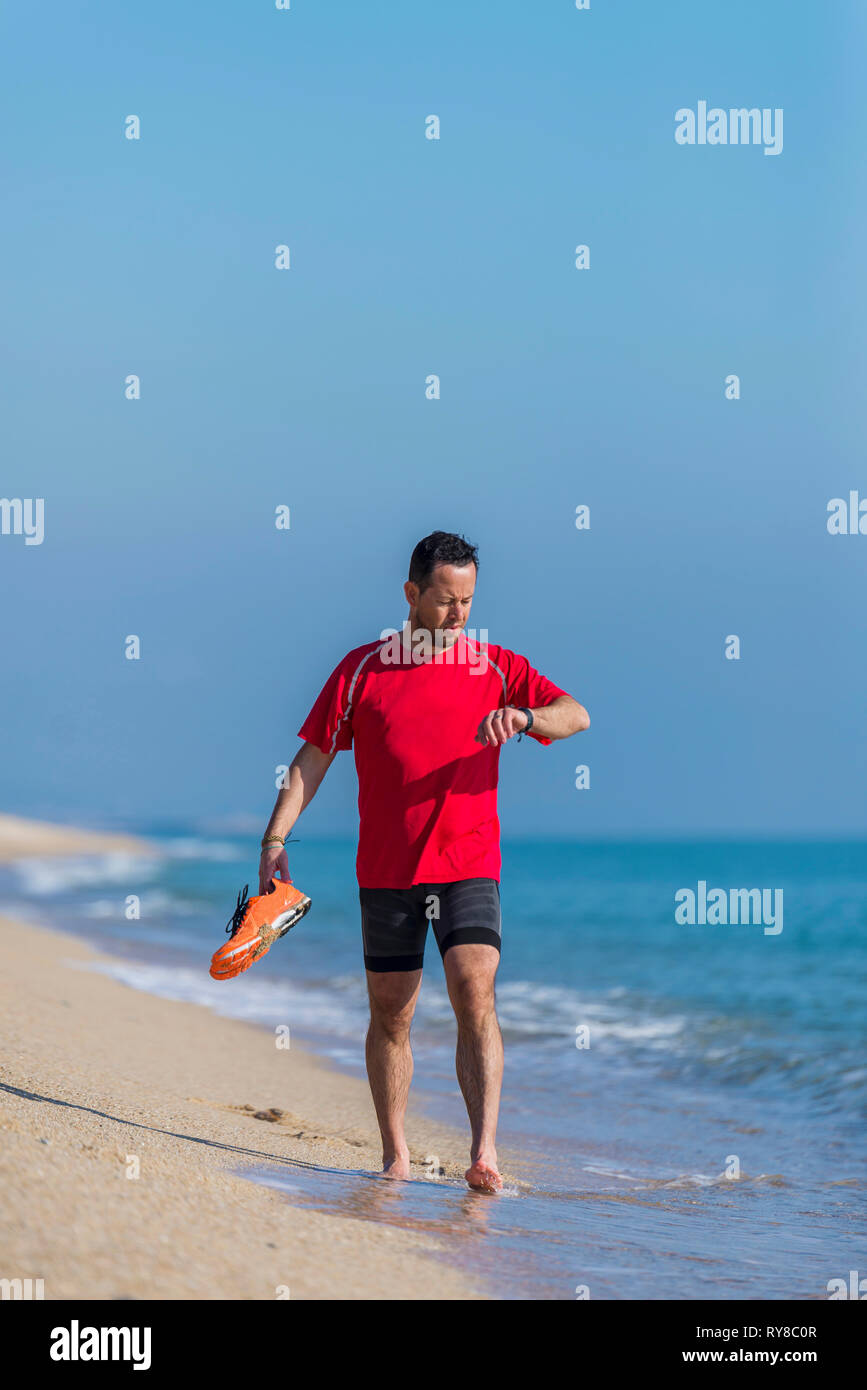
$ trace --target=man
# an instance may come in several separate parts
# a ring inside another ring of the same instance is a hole
[[[500,746],[524,732],[543,745],[590,727],[588,713],[578,702],[531,668],[526,659],[496,645],[475,643],[466,634],[478,569],[477,548],[454,534],[436,531],[415,546],[404,590],[410,613],[402,636],[371,642],[350,652],[331,674],[298,734],[304,741],[285,778],[264,838],[260,866],[260,893],[267,894],[278,871],[290,883],[284,841],[339,751],[354,747],[359,783],[360,824],[357,865],[370,1012],[365,1059],[383,1145],[383,1176],[397,1180],[411,1177],[404,1121],[413,1066],[409,1031],[421,983],[424,946],[429,920],[433,923],[458,1028],[456,1070],[472,1127],[471,1165],[465,1176],[470,1188],[492,1192],[501,1189],[495,1142],[503,1066],[502,1041],[495,1010],[494,983],[500,955],[500,857],[496,794]]]

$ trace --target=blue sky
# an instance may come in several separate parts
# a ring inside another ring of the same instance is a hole
[[[0,495],[45,498],[44,544],[0,535],[4,612],[2,809],[112,824],[268,817],[275,766],[295,754],[295,733],[324,679],[345,651],[403,620],[402,584],[413,543],[434,528],[460,530],[480,546],[482,564],[472,622],[531,661],[590,708],[591,732],[549,749],[512,744],[501,757],[501,817],[507,833],[864,833],[867,536],[829,537],[827,501],[867,485],[864,457],[864,15],[855,3],[621,3],[372,5],[294,1],[290,11],[249,3],[21,6],[2,17],[5,318],[2,377],[5,444]],[[674,112],[697,104],[784,108],[784,149],[677,146]],[[308,831],[348,831],[354,824],[353,763],[342,754],[307,818]],[[141,376],[142,400],[123,399],[127,374]],[[128,633],[142,637],[141,661],[123,658]],[[741,661],[723,659],[727,634],[741,637]],[[577,763],[590,764],[590,791],[574,790]],[[591,246],[590,270],[574,270],[576,244]],[[274,270],[279,243],[291,246],[292,270]],[[274,507],[291,507],[291,530],[274,529]],[[741,400],[724,399],[724,378],[740,375]],[[425,400],[427,374],[440,375],[442,399]],[[141,117],[141,140],[123,138],[128,114]],[[591,506],[590,531],[573,527],[579,503]],[[424,119],[440,116],[441,140],[424,139]]]

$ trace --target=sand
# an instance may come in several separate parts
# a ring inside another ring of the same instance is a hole
[[[42,1279],[47,1299],[259,1299],[290,1298],[378,1299],[483,1298],[467,1274],[448,1264],[448,1250],[432,1235],[370,1219],[393,1195],[389,1182],[359,1179],[359,1218],[294,1207],[290,1197],[236,1175],[238,1169],[268,1165],[291,1181],[293,1163],[375,1172],[381,1155],[367,1084],[296,1048],[280,1049],[269,1032],[189,1004],[160,999],[130,988],[91,968],[108,959],[70,935],[0,918],[0,987],[2,1055],[0,1066],[0,1278]],[[434,1152],[450,1177],[459,1177],[467,1164],[467,1136],[411,1112],[408,1134],[417,1176],[424,1178],[423,1160]],[[46,826],[43,853],[55,854],[67,835],[71,851],[118,848],[117,838],[58,829]],[[38,827],[1,817],[2,841],[37,852]],[[273,1107],[284,1112],[275,1123],[254,1116]],[[495,1200],[467,1194],[468,1203]]]
[[[24,819],[0,813],[0,862],[33,856],[52,857],[56,855],[122,852],[147,854],[150,848],[146,841],[130,836],[94,831]]]

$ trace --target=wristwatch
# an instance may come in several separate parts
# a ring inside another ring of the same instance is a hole
[[[519,707],[520,711],[524,713],[527,717],[528,722],[526,728],[518,734],[518,740],[520,741],[524,734],[528,734],[533,727],[534,717],[531,709],[524,707]]]

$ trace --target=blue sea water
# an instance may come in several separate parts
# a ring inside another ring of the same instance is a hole
[[[506,1047],[506,1074],[500,1124],[501,1158],[528,1183],[497,1198],[477,1197],[449,1181],[386,1185],[365,1175],[284,1163],[255,1176],[284,1190],[290,1202],[427,1231],[496,1298],[823,1299],[830,1280],[867,1272],[865,1202],[867,845],[863,842],[525,842],[504,844],[502,961],[498,978],[498,1010]],[[314,901],[310,914],[255,967],[229,985],[210,981],[206,968],[240,888],[255,875],[256,839],[201,837],[191,827],[141,828],[162,850],[151,862],[124,855],[24,862],[3,871],[0,908],[86,934],[115,957],[113,973],[135,987],[199,1003],[270,1028],[288,1023],[293,1037],[362,1076],[366,1006],[352,842],[305,840],[291,848],[292,875]],[[429,1113],[465,1128],[467,1122],[454,1074],[454,1023],[432,934],[414,1032],[415,1088]],[[782,931],[750,924],[679,924],[674,895],[701,882],[712,888],[782,890]],[[140,895],[141,918],[126,921],[123,905],[128,894]]]

